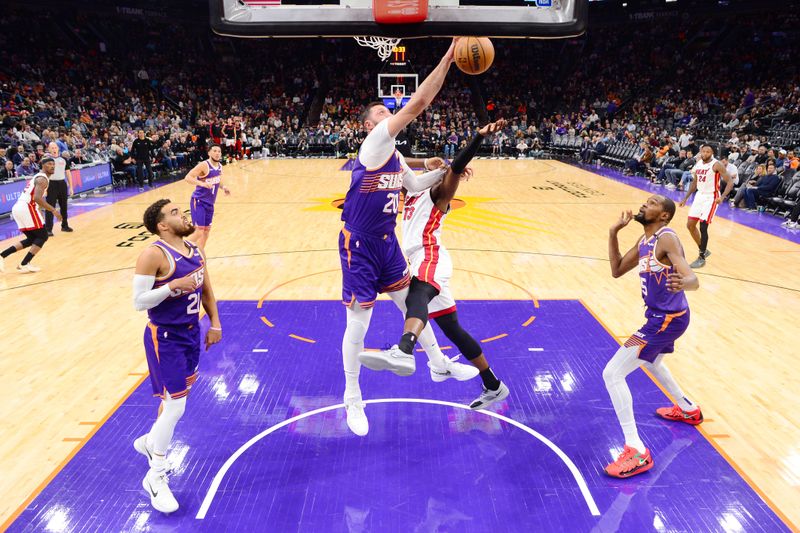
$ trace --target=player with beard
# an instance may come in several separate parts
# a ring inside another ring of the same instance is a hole
[[[653,467],[653,458],[638,435],[633,410],[631,393],[626,381],[627,376],[642,365],[650,371],[678,404],[657,409],[657,414],[666,419],[696,425],[704,421],[699,407],[685,396],[663,361],[664,355],[674,351],[674,343],[688,328],[690,316],[688,304],[684,291],[699,289],[699,282],[686,260],[682,246],[675,232],[667,226],[675,214],[676,206],[672,200],[659,194],[650,197],[634,217],[631,211],[624,212],[610,229],[609,240],[609,256],[613,278],[618,278],[639,265],[642,293],[646,308],[645,316],[647,321],[616,353],[603,370],[603,377],[625,437],[624,449],[617,459],[604,469],[609,476],[624,478],[645,472]],[[617,234],[633,219],[644,226],[644,235],[623,257],[620,253]]]
[[[150,469],[141,483],[150,496],[152,506],[159,511],[169,513],[178,509],[178,503],[170,491],[166,478],[167,464],[165,456],[175,428],[185,410],[186,398],[197,377],[201,345],[199,315],[201,303],[210,321],[210,327],[205,338],[206,349],[221,340],[222,333],[217,306],[206,267],[205,256],[195,244],[185,239],[195,230],[177,205],[164,198],[147,207],[143,218],[146,228],[160,239],[143,251],[137,260],[133,285],[134,307],[139,311],[147,310],[149,319],[144,335],[144,342],[154,396],[161,398],[160,413],[150,431],[134,440],[134,448],[148,459]]]
[[[200,248],[204,249],[211,230],[215,204],[220,187],[226,195],[230,195],[230,190],[222,184],[222,151],[219,144],[211,144],[208,148],[208,159],[200,162],[185,176],[184,181],[195,186],[191,199],[190,206],[192,221],[196,230],[191,240],[197,244]]]

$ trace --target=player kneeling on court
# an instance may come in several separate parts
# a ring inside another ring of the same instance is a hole
[[[667,226],[675,214],[676,206],[672,200],[659,194],[650,197],[634,217],[630,211],[624,212],[609,231],[609,256],[613,278],[620,277],[638,265],[647,322],[616,353],[603,370],[603,378],[625,438],[624,450],[614,462],[606,466],[605,471],[610,476],[625,478],[645,472],[653,467],[653,458],[639,437],[634,416],[631,393],[626,381],[627,376],[642,365],[649,370],[678,404],[656,410],[656,414],[668,420],[684,422],[695,426],[704,420],[699,407],[687,398],[663,361],[665,354],[674,352],[674,343],[688,328],[690,316],[688,304],[684,291],[699,289],[699,281],[685,259],[683,248],[675,232]],[[617,233],[633,219],[644,226],[644,235],[624,256],[620,255]]]
[[[222,332],[216,302],[206,267],[205,256],[198,246],[185,239],[195,230],[177,205],[164,198],[149,206],[144,214],[144,226],[160,239],[146,248],[137,260],[133,285],[134,307],[139,311],[147,310],[149,318],[144,334],[144,344],[154,396],[162,398],[159,414],[149,433],[134,440],[134,449],[148,459],[150,469],[141,483],[150,496],[152,506],[158,511],[169,513],[178,509],[178,504],[171,492],[166,479],[167,463],[165,456],[177,424],[184,412],[188,393],[196,379],[201,347],[199,313],[201,303],[211,323],[205,339],[206,349],[221,340]]]
[[[461,327],[457,317],[456,306],[449,285],[453,267],[449,253],[441,243],[442,224],[462,178],[468,178],[472,172],[467,166],[485,137],[501,130],[506,122],[501,120],[480,129],[467,147],[457,154],[450,168],[443,171],[444,177],[440,183],[422,191],[406,195],[403,214],[403,248],[411,266],[412,279],[405,303],[407,308],[403,335],[398,345],[384,351],[364,351],[359,354],[359,361],[365,366],[374,370],[388,369],[400,375],[407,375],[415,370],[413,351],[420,334],[430,318],[434,319],[445,334],[475,367],[473,372],[454,375],[450,368],[437,368],[429,362],[431,378],[438,382],[453,377],[462,380],[470,379],[480,373],[484,385],[482,394],[469,405],[474,409],[481,409],[508,396],[509,390],[505,384],[499,381],[490,368],[477,341]],[[455,363],[457,356],[449,360]]]

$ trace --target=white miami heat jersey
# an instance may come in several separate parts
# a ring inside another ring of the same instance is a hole
[[[49,186],[49,180],[44,172],[39,172],[28,181],[16,202],[18,204],[31,206],[32,209],[38,209],[34,199],[35,181],[40,177],[45,177]],[[46,195],[48,189],[45,189],[44,195]]]
[[[407,194],[405,198],[402,223],[403,239],[403,250],[406,256],[410,259],[416,254],[422,251],[433,259],[439,252],[441,245],[441,232],[442,222],[445,215],[435,204],[431,196],[431,188],[415,194]]]
[[[701,160],[696,163],[692,170],[697,177],[697,193],[715,195],[719,193],[720,177],[719,173],[715,171],[713,167],[718,162],[713,156],[708,163],[705,163]]]

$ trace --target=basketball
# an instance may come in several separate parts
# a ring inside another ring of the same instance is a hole
[[[490,39],[485,37],[464,37],[457,43],[455,51],[455,62],[459,69],[463,72],[470,75],[476,75],[485,72],[492,65],[495,55],[494,47]]]

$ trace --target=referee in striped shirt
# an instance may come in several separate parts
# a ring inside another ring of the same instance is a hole
[[[55,162],[55,167],[54,172],[49,178],[46,201],[51,205],[55,207],[57,202],[62,217],[61,224],[61,228],[63,232],[72,232],[73,230],[68,224],[67,219],[68,215],[67,210],[68,195],[72,193],[73,188],[72,185],[71,166],[70,162],[59,154],[59,147],[55,142],[51,142],[48,146],[48,152]],[[49,236],[53,236],[53,213],[48,211],[45,215],[45,225]]]

